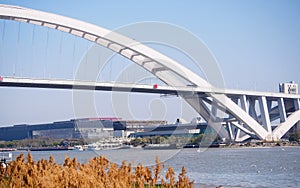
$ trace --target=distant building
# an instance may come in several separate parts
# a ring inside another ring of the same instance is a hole
[[[85,118],[83,119],[75,119],[67,121],[61,121],[52,123],[31,125],[24,124],[20,125],[16,125],[7,127],[0,127],[0,141],[2,140],[6,141],[27,139],[38,138],[46,138],[65,139],[80,138],[97,139],[113,137],[128,137],[129,134],[138,130],[144,127],[158,125],[161,123],[167,123],[164,121],[123,121],[119,118]],[[129,127],[132,130],[128,130]]]
[[[0,127],[0,140],[8,141],[13,140],[17,140],[37,138],[57,138],[55,139],[61,138],[65,139],[78,138],[89,138],[106,137],[113,136],[113,121],[109,120],[80,119],[77,120],[63,121],[46,124],[28,125],[25,124],[21,125],[16,125],[8,127]]]
[[[298,84],[296,84],[296,83],[292,81],[288,83],[280,83],[279,86],[279,92],[283,93],[292,94],[298,94]]]
[[[174,135],[181,136],[187,136],[194,135],[196,136],[205,132],[209,132],[213,131],[209,126],[208,128],[207,123],[191,123],[181,124],[175,123],[177,124],[169,124],[157,126],[149,126],[144,128],[143,131],[139,132],[135,132],[131,134],[130,133],[130,137],[135,138],[139,138],[155,136],[170,136]]]
[[[126,127],[129,128],[143,128],[149,126],[166,125],[167,123],[167,121],[159,120],[130,120],[126,121]]]

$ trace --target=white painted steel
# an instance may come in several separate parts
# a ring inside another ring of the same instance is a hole
[[[249,114],[249,109],[247,101],[247,99],[246,95],[242,95],[238,98],[240,99],[240,103],[241,107],[245,112]],[[241,139],[241,134],[245,134],[245,130],[244,133],[241,133],[241,129],[239,127],[236,133],[235,140],[237,142],[241,142],[245,140],[241,140],[242,138],[247,139],[251,136],[248,135],[248,137],[244,137],[244,135]],[[245,127],[242,125],[240,125],[243,128]],[[237,124],[239,125],[238,123]]]
[[[280,117],[280,121],[281,123],[286,121],[287,116],[286,115],[286,111],[283,98],[280,98],[276,101],[278,101],[278,105]]]
[[[273,140],[278,140],[292,128],[296,123],[300,121],[300,110],[298,110],[296,111],[289,116],[286,121],[278,125],[273,132]]]
[[[264,125],[268,132],[270,135],[272,131],[271,129],[271,125],[269,113],[267,105],[266,97],[265,96],[261,96],[260,98],[259,96],[259,102],[261,114],[262,121],[263,127]]]
[[[79,85],[92,86],[115,87],[134,88],[138,89],[141,88],[155,90],[165,90],[171,93],[176,91],[180,93],[188,93],[192,94],[199,93],[211,93],[218,94],[218,93],[232,96],[241,98],[241,108],[248,114],[248,104],[246,100],[246,95],[242,95],[234,90],[225,90],[221,93],[221,91],[216,88],[207,88],[199,86],[195,87],[191,87],[181,86],[176,87],[165,85],[159,85],[157,89],[153,89],[153,85],[124,83],[106,82],[82,81],[71,80],[49,79],[26,78],[16,77],[1,77],[3,83],[18,83],[23,84],[21,83],[28,84],[32,83],[41,84],[50,84],[54,86],[64,85],[74,86]],[[278,100],[282,98],[281,95],[275,95],[278,93],[268,93],[264,96],[275,98],[274,99]],[[291,96],[287,97],[292,99],[296,96]],[[297,103],[297,99],[294,99],[296,105]],[[298,102],[299,104],[299,99]]]

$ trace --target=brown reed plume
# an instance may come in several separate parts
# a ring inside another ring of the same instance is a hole
[[[6,169],[0,169],[0,187],[7,187],[11,188],[26,187],[56,188],[63,187],[67,188],[88,187],[95,187],[132,188],[169,187],[186,188],[193,187],[193,182],[186,176],[187,172],[183,166],[181,173],[179,173],[178,180],[176,180],[174,170],[169,166],[164,178],[161,173],[164,167],[157,157],[156,160],[156,165],[152,167],[145,167],[141,164],[139,164],[134,168],[125,161],[119,166],[116,164],[111,162],[103,156],[95,157],[89,160],[87,164],[80,164],[76,158],[71,159],[66,157],[63,165],[57,164],[51,155],[48,160],[42,159],[37,162],[34,161],[30,153],[29,152],[26,158],[21,153],[16,159],[10,163]]]

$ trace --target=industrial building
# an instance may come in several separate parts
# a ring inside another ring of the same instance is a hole
[[[169,124],[165,121],[155,120],[146,121],[138,120],[122,120],[119,118],[85,118],[83,119],[74,119],[67,121],[62,121],[44,124],[29,125],[25,124],[5,127],[0,127],[0,141],[7,141],[27,139],[42,138],[67,139],[74,139],[79,138],[90,139],[117,138],[139,138],[157,136],[195,136],[206,133],[214,132],[214,130],[204,122],[200,122],[200,118],[195,118],[191,123],[182,123],[179,118],[175,124]],[[287,132],[289,133],[283,137],[287,138],[290,133],[297,132],[296,127]]]
[[[123,121],[119,118],[86,118],[82,119],[74,119],[67,121],[62,121],[44,124],[29,125],[25,124],[6,127],[0,127],[0,141],[6,141],[27,139],[40,138],[70,139],[77,138],[99,139],[104,138],[109,138],[113,137],[118,138],[125,138],[129,137],[134,138],[139,137],[154,136],[152,135],[161,136],[175,135],[196,134],[203,133],[207,126],[205,123],[195,123],[183,124],[179,122],[175,124],[169,124],[165,121],[157,120],[149,120],[145,121],[139,120],[133,120]]]
[[[62,121],[51,123],[45,124],[29,125],[25,124],[21,125],[17,125],[6,127],[0,127],[0,140],[8,141],[13,140],[17,140],[37,138],[45,137],[50,138],[61,138],[65,139],[80,138],[90,138],[109,137],[113,137],[114,126],[120,129],[125,122],[120,121],[116,119],[94,118],[88,118],[84,119],[75,119],[67,121]]]
[[[169,136],[173,135],[180,136],[195,135],[204,134],[205,131],[213,131],[212,129],[206,130],[207,128],[207,123],[188,123],[184,124],[170,124],[159,126],[151,126],[145,127],[143,131],[141,132],[135,132],[130,134],[130,137],[137,138],[149,137],[154,136]]]
[[[86,118],[82,119],[74,119],[67,121],[62,121],[44,124],[29,125],[25,124],[5,127],[0,127],[0,141],[6,141],[27,139],[40,138],[53,138],[58,139],[60,138],[65,139],[80,138],[97,139],[113,137],[128,137],[129,134],[134,132],[143,131],[145,127],[150,126],[154,126],[165,125],[167,121],[137,121],[133,120],[129,121],[123,121],[119,118]]]

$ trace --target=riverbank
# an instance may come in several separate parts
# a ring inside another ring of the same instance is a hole
[[[300,146],[300,142],[248,142],[246,143],[240,143],[220,144],[212,144],[208,145],[202,144],[189,144],[185,145],[182,147],[169,147],[171,148],[158,147],[150,148],[153,149],[158,149],[162,150],[167,149],[176,149],[176,150],[184,148],[245,148],[266,147],[287,147]],[[44,146],[46,147],[30,147],[10,148],[0,148],[0,152],[11,151],[51,151],[70,150],[74,150],[74,147],[64,146],[58,146],[60,145],[53,147]],[[133,148],[144,148],[141,146],[138,146],[134,147],[128,147],[128,149]],[[148,149],[147,146],[146,149]]]
[[[245,147],[278,147],[282,146],[280,147],[287,146],[300,146],[300,142],[292,141],[294,142],[285,141],[281,141],[279,142],[255,142],[239,143],[229,144],[224,147],[228,147],[230,148]]]

